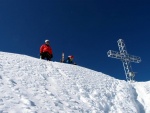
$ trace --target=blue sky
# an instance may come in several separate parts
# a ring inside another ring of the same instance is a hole
[[[119,51],[117,44],[117,40],[121,38],[125,41],[128,53],[136,56],[140,56],[142,60],[140,64],[131,63],[133,71],[137,72],[135,80],[140,81],[146,81],[150,80],[150,71],[148,67],[150,59],[149,49],[150,49],[149,41],[150,33],[150,1],[140,0],[99,0],[0,0],[0,51],[16,53],[23,54],[39,58],[39,47],[43,44],[45,39],[49,39],[52,47],[54,56],[53,61],[60,61],[62,51],[64,51],[66,57],[69,55],[74,55],[74,60],[78,65],[92,69],[112,76],[116,78],[125,80],[124,70],[123,69],[122,62],[116,59],[108,58],[107,53],[108,50],[112,50]]]

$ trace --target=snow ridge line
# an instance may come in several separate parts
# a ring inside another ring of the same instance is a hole
[[[131,91],[132,91],[134,101],[133,102],[135,101],[135,104],[138,111],[138,113],[145,113],[145,110],[143,104],[140,102],[138,92],[137,94],[137,90],[133,85],[133,84],[130,85],[132,89]],[[140,96],[140,98],[141,98],[141,97]]]

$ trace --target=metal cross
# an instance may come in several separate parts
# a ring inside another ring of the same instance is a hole
[[[132,81],[135,75],[135,72],[132,71],[132,68],[130,62],[139,63],[141,62],[141,58],[139,57],[128,54],[127,51],[124,41],[121,39],[120,39],[117,41],[119,49],[120,52],[112,51],[114,50],[109,50],[107,53],[108,57],[119,59],[122,61],[126,77],[127,81]]]

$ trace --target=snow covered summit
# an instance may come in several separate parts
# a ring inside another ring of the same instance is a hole
[[[119,80],[104,74],[100,72],[98,72],[85,68],[79,66],[55,62],[51,62],[23,55],[16,54],[10,53],[0,52],[0,113],[150,113],[150,81],[146,82],[138,82],[130,84],[125,81]]]

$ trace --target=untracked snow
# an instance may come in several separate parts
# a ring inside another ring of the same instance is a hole
[[[56,62],[42,60],[24,55],[14,54],[12,53],[0,52],[0,113],[150,113],[150,81],[146,82],[141,82],[129,83],[125,81],[116,79],[108,75],[82,67],[77,65],[73,65]]]

